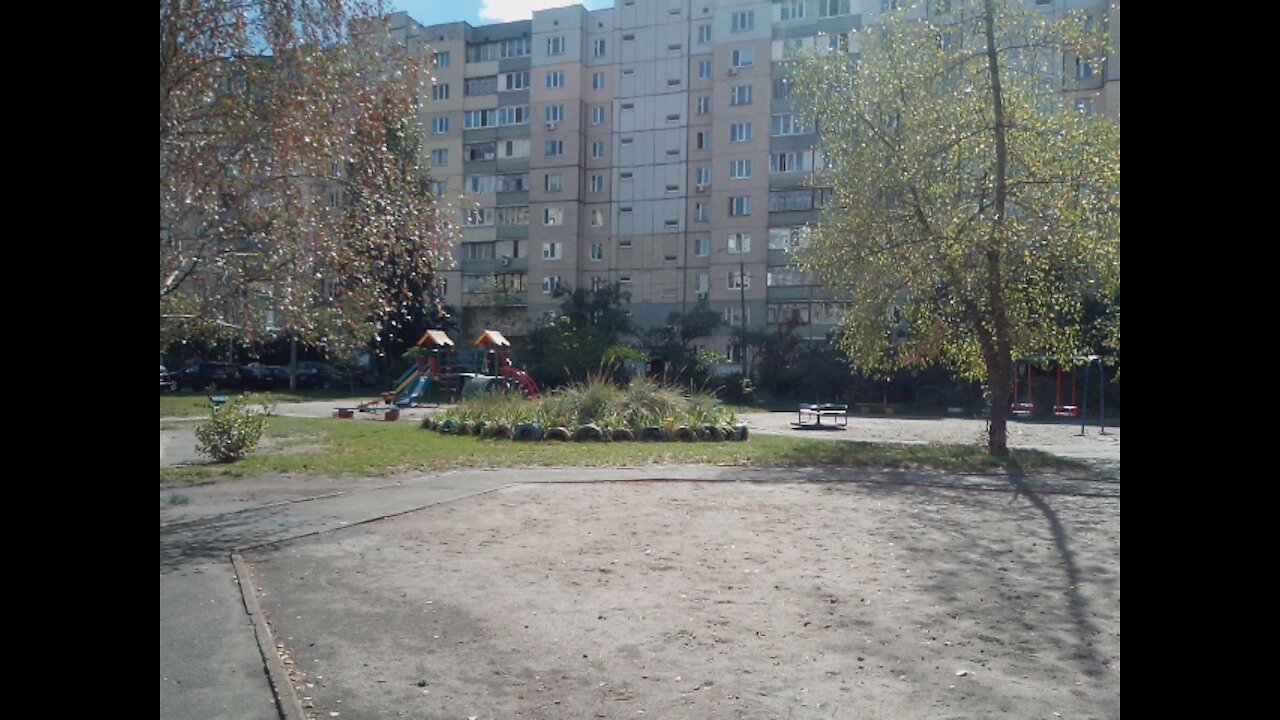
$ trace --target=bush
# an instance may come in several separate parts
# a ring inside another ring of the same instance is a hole
[[[216,462],[230,462],[240,458],[255,450],[266,427],[266,414],[250,410],[244,395],[230,399],[225,403],[213,409],[210,419],[196,427],[197,451],[210,457]]]

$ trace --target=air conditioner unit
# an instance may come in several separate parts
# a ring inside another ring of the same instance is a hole
[[[546,121],[546,128],[549,130],[553,130],[557,127],[558,123],[557,121]]]
[[[695,293],[698,300],[703,300],[707,299],[708,292],[704,291],[700,291]]]
[[[512,257],[503,255],[501,258],[501,267],[508,267],[511,265]]]
[[[735,76],[738,74],[738,70],[740,70],[736,67],[730,67],[728,71],[728,75],[731,76]]]
[[[700,192],[708,189],[708,184],[697,184],[696,186],[696,190]]]

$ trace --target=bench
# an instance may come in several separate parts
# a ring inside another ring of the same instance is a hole
[[[388,421],[396,421],[400,416],[401,408],[394,406],[384,406],[363,405],[354,407],[335,407],[335,413],[337,418],[344,419],[353,419],[356,412],[365,413],[383,413],[383,420]]]
[[[843,404],[823,403],[825,404],[800,404],[798,411],[798,419],[794,425],[801,428],[811,427],[816,428],[824,427],[823,422],[824,418],[831,418],[833,423],[828,427],[847,427],[848,421],[848,406]]]

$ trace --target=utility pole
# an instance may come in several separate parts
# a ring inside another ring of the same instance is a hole
[[[745,295],[746,284],[747,282],[745,272],[745,259],[742,254],[744,248],[740,247],[740,300],[741,322],[740,351],[742,354],[742,360],[743,374],[744,378],[749,377],[749,369],[747,366],[747,351],[746,344],[747,322]]]

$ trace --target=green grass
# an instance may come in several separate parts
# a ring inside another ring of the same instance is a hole
[[[265,448],[235,463],[160,470],[161,484],[196,482],[218,477],[242,477],[276,473],[334,476],[380,476],[398,472],[529,466],[634,466],[654,464],[705,464],[775,466],[839,466],[935,469],[956,472],[990,471],[1006,469],[1087,471],[1081,464],[1038,451],[1013,450],[1009,464],[997,462],[978,446],[881,444],[800,439],[754,434],[747,442],[695,443],[528,443],[443,435],[409,422],[340,421],[332,419],[273,417],[268,423]]]

